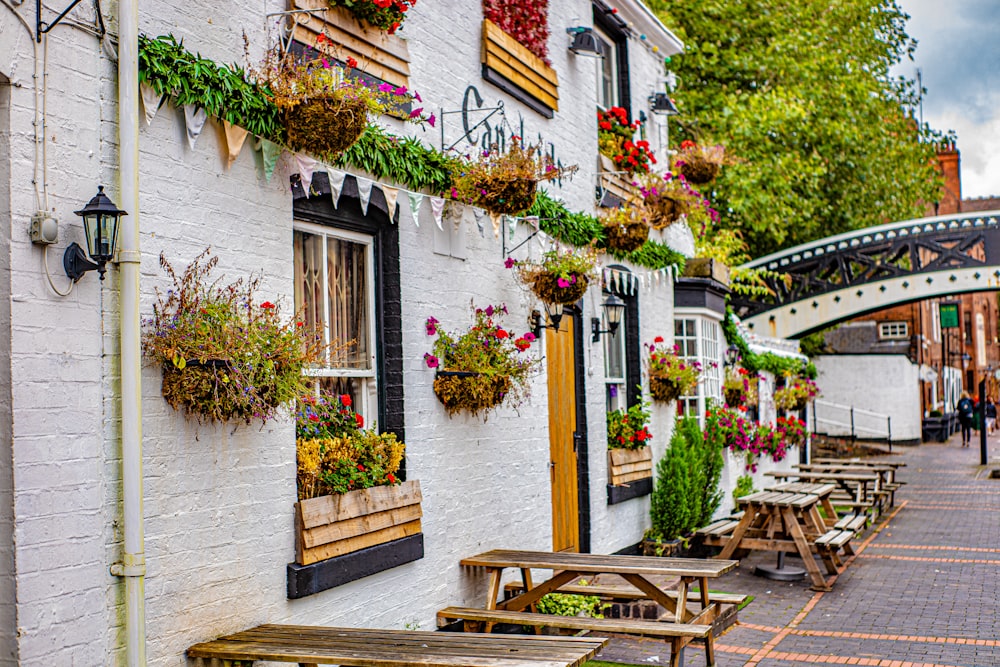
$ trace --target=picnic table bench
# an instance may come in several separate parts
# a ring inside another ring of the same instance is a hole
[[[876,471],[827,472],[800,470],[790,471],[770,471],[764,474],[779,481],[792,480],[824,484],[833,484],[838,488],[831,496],[832,505],[852,508],[853,513],[868,512],[874,518],[880,511],[888,493],[882,489],[882,475]]]
[[[268,624],[192,646],[187,651],[188,658],[218,659],[226,667],[249,667],[256,661],[298,663],[304,667],[313,667],[322,664],[381,667],[577,667],[593,657],[607,644],[608,639],[597,637],[551,637],[469,634]]]
[[[682,659],[682,649],[693,640],[704,640],[706,647],[707,665],[715,665],[711,623],[720,615],[720,603],[709,599],[708,579],[718,577],[736,567],[738,562],[732,560],[669,558],[549,552],[495,550],[460,561],[463,566],[486,568],[489,582],[486,601],[482,608],[450,607],[438,612],[439,624],[444,625],[454,620],[462,620],[465,629],[490,631],[497,622],[538,627],[551,627],[652,636],[664,639],[671,644],[671,667],[680,667]],[[656,602],[671,614],[670,622],[566,617],[535,613],[534,604],[548,593],[559,592],[583,578],[599,574],[614,574],[623,578],[647,598]],[[507,600],[498,601],[503,571],[508,568],[520,569],[523,592]],[[650,580],[650,576],[678,577],[680,581],[677,591],[670,595]],[[697,612],[688,608],[689,586],[697,582],[700,608]],[[535,585],[531,576],[532,569],[553,570],[553,577]]]
[[[896,477],[897,469],[906,463],[896,462],[869,461],[865,462],[854,460],[831,461],[826,459],[819,461],[815,461],[809,464],[799,464],[793,467],[804,472],[825,473],[840,473],[845,474],[875,472],[881,476],[879,491],[881,495],[887,496],[890,508],[894,506],[894,493],[904,482],[900,482]]]

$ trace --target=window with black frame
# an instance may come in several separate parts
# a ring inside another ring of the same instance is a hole
[[[605,369],[606,407],[608,412],[628,408],[639,403],[641,399],[639,386],[640,380],[640,352],[638,302],[635,292],[635,277],[624,268],[612,269],[617,278],[611,285],[606,285],[602,293],[605,300],[612,294],[624,302],[625,308],[618,326],[613,333],[607,319],[607,314],[602,307],[600,323],[601,327]]]
[[[628,40],[629,30],[627,24],[605,3],[599,1],[593,3],[593,14],[594,34],[601,48],[601,58],[596,59],[597,93],[598,106],[603,109],[614,107],[622,107],[631,115],[628,55]]]

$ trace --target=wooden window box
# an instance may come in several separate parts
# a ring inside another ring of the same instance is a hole
[[[618,171],[613,161],[605,155],[599,155],[599,202],[601,206],[612,208],[625,204],[637,199],[639,195],[637,188],[632,185],[633,179],[625,173]]]
[[[652,493],[652,454],[649,445],[636,450],[620,449],[608,449],[608,465],[609,473],[608,496],[608,504],[614,504]]]
[[[408,481],[396,486],[383,486],[305,500],[296,503],[296,564],[305,565],[416,534],[421,532],[421,494],[418,481]]]
[[[557,73],[541,59],[491,21],[484,19],[483,26],[482,51],[482,75],[484,79],[495,85],[547,118],[552,118],[558,109],[558,80]]]
[[[350,57],[358,61],[360,69],[367,74],[398,86],[405,86],[409,88],[410,60],[407,41],[397,35],[392,35],[359,21],[344,7],[330,7],[325,0],[290,0],[292,9],[327,9],[325,13],[292,15],[297,21],[294,28],[293,39],[343,61]],[[324,34],[338,47],[333,49],[328,46],[317,44],[319,34]]]

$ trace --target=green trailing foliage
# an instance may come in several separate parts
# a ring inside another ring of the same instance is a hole
[[[376,124],[372,124],[352,147],[337,160],[335,166],[352,166],[368,172],[381,179],[388,179],[415,189],[425,189],[436,194],[446,191],[451,185],[452,171],[458,160],[435,149],[426,146],[416,138],[395,136]]]
[[[539,217],[539,225],[542,231],[564,243],[576,246],[583,246],[593,243],[600,247],[606,245],[605,228],[597,217],[580,212],[572,212],[562,203],[554,199],[544,190],[539,190],[535,203],[524,215]],[[630,253],[610,252],[613,257],[653,270],[674,266],[682,271],[686,258],[680,253],[659,242],[648,241],[640,248]]]
[[[253,134],[281,142],[284,132],[279,111],[269,100],[264,91],[248,79],[246,72],[235,65],[225,66],[191,53],[172,35],[151,38],[145,35],[139,35],[139,81],[150,85],[158,94],[172,96],[178,105],[194,105],[205,110],[208,114],[221,118],[246,129]]]
[[[791,375],[801,375],[810,379],[815,379],[818,373],[816,367],[811,361],[807,362],[800,359],[782,356],[774,353],[768,352],[758,354],[751,351],[748,344],[739,332],[731,308],[727,307],[726,315],[723,325],[723,331],[728,344],[736,346],[741,356],[740,366],[751,372],[768,372],[777,377]]]

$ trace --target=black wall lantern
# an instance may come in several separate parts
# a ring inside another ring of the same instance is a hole
[[[725,353],[724,365],[728,367],[733,367],[737,365],[740,360],[740,349],[734,345],[730,345],[727,349]]]
[[[598,342],[602,334],[609,333],[614,335],[621,323],[626,306],[624,302],[612,293],[602,305],[602,309],[606,320],[608,324],[608,330],[601,330],[601,319],[596,317],[591,319],[592,338],[592,342]]]
[[[545,303],[544,306],[549,324],[543,324],[542,315],[538,310],[533,310],[531,314],[529,322],[537,339],[540,336],[543,329],[551,329],[558,332],[564,312],[564,305]]]
[[[567,33],[573,36],[573,40],[568,49],[577,55],[592,56],[599,57],[603,55],[601,46],[591,27],[572,27],[566,29]]]
[[[679,111],[672,101],[667,93],[663,92],[657,92],[649,97],[649,101],[651,109],[654,114],[670,116],[679,114]]]
[[[105,186],[98,186],[98,192],[84,208],[74,212],[83,218],[87,247],[87,253],[75,242],[69,245],[64,254],[63,263],[67,275],[76,283],[86,272],[97,269],[103,281],[106,270],[104,265],[113,258],[115,248],[120,217],[128,213],[119,209],[103,192]]]

